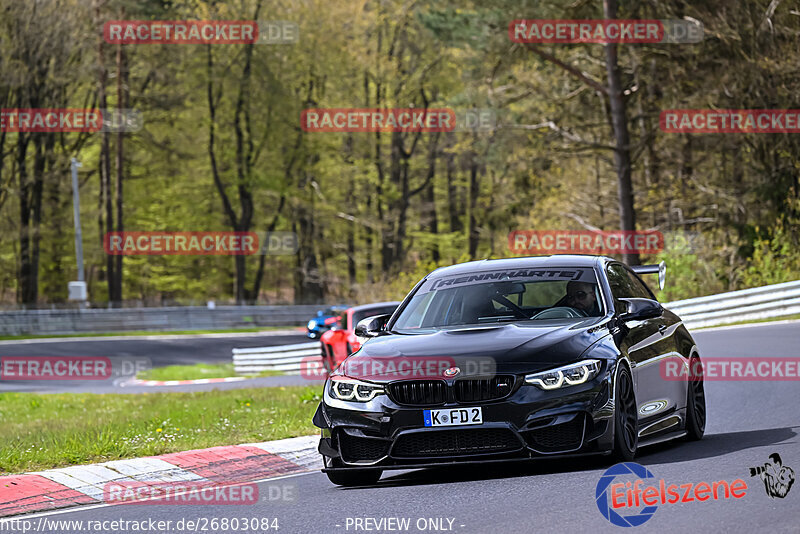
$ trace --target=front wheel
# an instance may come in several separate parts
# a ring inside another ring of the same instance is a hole
[[[706,408],[702,364],[699,357],[695,356],[690,359],[690,369],[687,387],[686,422],[686,441],[696,441],[702,439],[705,430],[706,416]]]
[[[614,443],[613,456],[615,460],[622,462],[632,461],[636,454],[638,446],[638,417],[633,383],[630,372],[624,365],[618,373],[616,386]]]

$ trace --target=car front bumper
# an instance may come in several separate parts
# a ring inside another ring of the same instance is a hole
[[[365,403],[342,401],[331,397],[327,383],[323,398],[314,417],[314,424],[322,429],[319,451],[324,457],[326,471],[369,468],[394,469],[437,466],[476,462],[493,462],[561,456],[607,453],[613,449],[613,383],[614,369],[608,364],[601,375],[585,384],[547,391],[524,383],[523,377],[518,377],[510,395],[500,400],[465,403],[452,402],[436,406],[409,406],[396,403],[386,394]],[[442,427],[425,427],[423,423],[423,409],[467,408],[481,406],[483,424]]]

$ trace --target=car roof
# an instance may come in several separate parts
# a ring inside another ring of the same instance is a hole
[[[498,259],[487,259],[463,263],[440,268],[430,273],[429,278],[436,278],[496,269],[547,268],[563,268],[576,267],[593,268],[599,261],[604,262],[616,261],[606,256],[586,255],[565,255],[534,256],[506,258]]]
[[[395,307],[399,306],[400,302],[389,301],[391,302],[372,303],[364,305],[356,306],[349,309],[353,312],[357,312],[369,310],[374,308],[394,306]]]

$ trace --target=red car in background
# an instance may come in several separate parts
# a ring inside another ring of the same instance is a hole
[[[368,317],[393,313],[401,302],[382,302],[348,308],[342,315],[340,323],[323,334],[320,339],[322,344],[323,365],[328,372],[334,370],[345,358],[359,349],[362,342],[355,335],[354,331],[358,322]]]

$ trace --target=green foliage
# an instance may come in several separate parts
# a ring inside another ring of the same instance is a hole
[[[753,253],[743,274],[744,286],[751,287],[794,281],[800,278],[800,248],[797,235],[798,225],[797,219],[791,223],[783,219],[768,233],[768,237],[755,239]]]
[[[251,80],[245,85],[246,45],[124,45],[129,69],[130,106],[143,111],[143,130],[123,135],[124,228],[130,231],[216,231],[233,229],[213,177],[209,151],[210,130],[209,83],[215,110],[215,151],[221,186],[239,216],[243,211],[242,189],[252,192],[252,230],[296,231],[302,247],[296,256],[267,256],[256,302],[345,301],[359,303],[401,297],[432,268],[472,258],[509,256],[507,233],[516,229],[619,229],[618,195],[607,100],[573,73],[606,84],[604,47],[590,43],[541,48],[558,61],[551,61],[508,39],[508,22],[528,17],[561,19],[602,17],[602,3],[519,0],[465,1],[277,2],[269,4],[269,19],[297,21],[300,38],[296,44],[252,47]],[[800,136],[783,134],[670,134],[659,130],[658,112],[672,108],[793,108],[800,89],[797,38],[800,22],[789,2],[735,2],[720,11],[716,2],[669,1],[620,5],[620,18],[693,18],[704,22],[705,39],[694,45],[644,44],[618,47],[631,141],[636,219],[640,229],[674,229],[704,238],[686,249],[672,242],[658,258],[668,261],[668,285],[661,297],[671,300],[799,278],[796,230],[800,207],[786,201],[797,197],[797,176],[800,171]],[[80,187],[86,273],[91,301],[102,304],[108,299],[107,258],[102,247],[105,211],[98,178],[102,135],[40,135],[49,162],[41,174],[41,224],[20,212],[26,194],[35,196],[33,144],[26,153],[27,183],[22,179],[17,159],[18,133],[9,133],[0,140],[0,302],[10,304],[20,299],[21,241],[26,226],[39,240],[39,304],[65,303],[67,282],[76,279],[68,158],[81,159]],[[226,3],[207,0],[176,2],[110,0],[97,12],[78,0],[27,2],[0,0],[0,72],[0,102],[3,108],[21,107],[33,97],[46,94],[48,106],[90,106],[98,91],[98,27],[124,10],[129,19],[250,19],[257,1]],[[224,302],[235,298],[234,258],[221,256],[127,256],[123,262],[123,297],[150,304]],[[298,121],[303,108],[377,107],[494,109],[499,127],[489,132],[346,134],[301,131]],[[117,106],[116,46],[103,47],[108,107]],[[254,289],[260,257],[246,257],[245,287]],[[110,135],[110,154],[115,155],[119,139]]]
[[[0,393],[0,432],[5,437],[0,446],[0,472],[21,472],[95,462],[155,455],[207,447],[271,440],[313,434],[315,430],[310,421],[317,406],[313,399],[318,398],[318,388],[302,387],[281,387],[186,393],[157,393],[141,395],[54,394]]]

